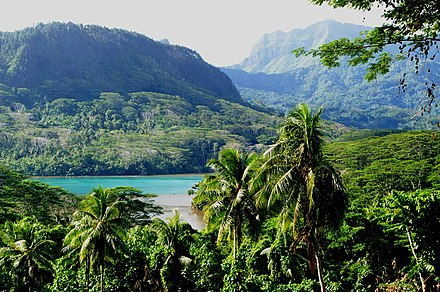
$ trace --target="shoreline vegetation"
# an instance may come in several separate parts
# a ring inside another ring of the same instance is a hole
[[[106,291],[167,292],[178,291],[261,292],[358,291],[440,291],[440,140],[436,106],[438,94],[435,78],[438,68],[439,1],[407,1],[311,0],[314,4],[368,10],[381,2],[386,23],[351,40],[347,31],[341,40],[328,28],[348,26],[327,21],[314,26],[315,33],[306,33],[296,49],[285,42],[287,55],[275,60],[277,44],[269,33],[243,65],[262,64],[271,74],[297,63],[302,70],[294,70],[295,78],[287,71],[279,75],[236,73],[245,101],[230,78],[191,49],[159,42],[126,30],[68,23],[39,24],[16,32],[0,32],[0,260],[0,290],[5,292]],[[162,174],[209,173],[190,183],[197,185],[189,191],[178,188],[175,176],[165,189],[150,191],[129,182],[148,178],[165,179]],[[28,175],[61,175],[93,183],[78,191],[79,196],[64,188],[41,182],[55,178],[28,179]],[[207,225],[200,231],[184,221],[185,216],[199,217],[201,212]],[[351,66],[366,68],[365,80],[379,79],[377,84],[366,84]],[[394,130],[418,127],[419,120],[435,130],[417,131]],[[326,117],[343,124],[321,121],[322,103],[327,107]],[[329,73],[313,57],[319,57],[323,66],[343,68]],[[120,185],[106,185],[104,175],[111,180],[121,179]],[[290,109],[283,117],[276,109]],[[420,118],[412,114],[412,109],[420,109]],[[353,130],[349,125],[373,130]],[[327,36],[337,38],[325,45]],[[391,74],[394,66],[402,76]],[[308,47],[311,43],[320,45],[317,49]],[[298,102],[309,99],[311,106]],[[339,63],[342,56],[348,63]]]
[[[440,142],[435,131],[416,131],[374,134],[328,143],[323,148],[319,123],[319,112],[312,113],[303,105],[286,117],[280,132],[280,138],[266,152],[258,154],[231,148],[220,149],[217,156],[207,162],[212,171],[199,182],[194,195],[164,195],[169,198],[182,197],[193,200],[186,209],[191,214],[206,219],[206,227],[199,231],[181,220],[184,215],[170,208],[157,206],[153,196],[131,187],[96,188],[86,196],[76,196],[60,188],[32,180],[5,167],[0,167],[0,223],[1,240],[0,245],[0,286],[9,291],[30,287],[34,291],[122,290],[127,291],[176,291],[180,289],[195,291],[315,291],[323,287],[331,291],[366,291],[370,289],[398,289],[417,290],[423,285],[434,291],[439,286],[440,252],[436,230],[440,230]],[[27,259],[24,264],[16,264],[25,253]]]
[[[203,172],[205,173],[193,173],[171,174],[163,174],[141,175],[81,175],[75,176],[71,175],[59,176],[30,176],[29,178],[33,179],[46,178],[89,178],[112,177],[119,178],[117,177],[126,178],[133,178],[140,177],[138,178],[147,177],[175,177],[196,176],[202,176],[207,175],[212,173]]]

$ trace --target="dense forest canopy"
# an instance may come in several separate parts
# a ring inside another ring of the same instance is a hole
[[[234,102],[242,103],[240,96],[228,77],[216,68],[208,64],[194,51],[184,47],[164,44],[139,34],[119,29],[113,29],[92,25],[78,25],[71,23],[55,23],[41,24],[20,31],[0,33],[0,82],[24,92],[25,88],[31,90],[27,97],[35,102],[40,101],[44,98],[51,100],[58,98],[72,98],[76,100],[90,100],[96,98],[103,92],[117,92],[122,94],[144,91],[155,92],[181,96],[193,104],[206,104],[219,97]],[[3,95],[2,102],[8,97]]]
[[[300,114],[287,116],[281,124],[282,130],[273,147],[261,155],[236,149],[222,149],[208,164],[214,172],[206,176],[195,188],[194,206],[203,211],[208,224],[206,230],[196,231],[188,224],[180,221],[178,212],[166,221],[151,217],[161,211],[151,200],[155,198],[128,187],[105,189],[98,187],[85,196],[78,197],[62,190],[31,180],[5,167],[0,167],[0,263],[0,287],[5,291],[28,289],[35,291],[114,291],[315,291],[322,287],[329,291],[361,291],[382,290],[435,291],[440,285],[439,243],[440,201],[440,144],[437,131],[396,132],[390,131],[372,131],[346,132],[335,141],[325,143],[319,123],[319,113],[311,113],[301,108]],[[310,133],[302,136],[301,124]],[[338,182],[332,189],[328,188],[329,181]],[[308,123],[296,123],[304,117]]]
[[[2,128],[0,135],[0,161],[16,170],[32,175],[116,175],[191,173],[207,171],[206,162],[223,147],[235,145],[258,148],[273,141],[276,135],[276,128],[279,118],[257,111],[245,106],[219,99],[207,105],[194,105],[181,97],[149,92],[135,92],[125,95],[108,92],[91,101],[77,101],[73,99],[63,98],[38,103],[34,107],[26,108],[22,103],[13,103],[10,107],[0,106],[0,124]]]
[[[0,164],[0,201],[0,291],[289,291],[435,291],[440,289],[440,139],[437,131],[356,130],[321,120],[322,108],[315,111],[303,103],[290,110],[284,118],[268,114],[243,102],[229,79],[217,69],[207,64],[192,50],[159,43],[134,33],[92,26],[52,23],[17,32],[0,34]],[[181,220],[178,211],[165,221],[156,217],[162,209],[153,202],[155,196],[127,186],[108,188],[97,186],[81,197],[34,180],[28,180],[26,175],[78,175],[183,173],[184,172],[210,172],[192,189],[194,209],[203,213],[207,228],[199,232]],[[355,8],[366,9],[378,1],[355,1],[329,1],[337,6],[353,3]],[[394,14],[392,8],[387,15],[399,23],[403,14]],[[389,8],[407,1],[385,1]],[[79,60],[64,58],[63,49]],[[129,41],[137,46],[122,48]],[[438,32],[438,20],[433,21],[434,29]],[[85,70],[87,64],[94,64],[90,71]]]

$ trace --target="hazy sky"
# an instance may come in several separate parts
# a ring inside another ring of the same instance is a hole
[[[177,44],[189,47],[195,50],[206,60],[216,66],[230,65],[241,62],[251,51],[252,47],[264,33],[272,32],[277,30],[288,31],[297,28],[304,28],[316,22],[329,19],[372,26],[381,24],[380,11],[370,13],[316,6],[309,4],[309,0],[150,0],[10,0],[2,4],[2,11],[0,21],[0,31],[12,31],[34,25],[40,22],[58,21],[100,25],[112,28],[121,28],[144,34],[156,40],[167,38],[173,44]]]

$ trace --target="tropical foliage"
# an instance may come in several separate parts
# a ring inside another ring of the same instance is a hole
[[[238,249],[240,245],[244,227],[251,229],[256,226],[256,219],[257,215],[256,208],[250,193],[250,183],[253,172],[253,164],[257,158],[255,154],[242,153],[236,149],[225,149],[219,154],[219,158],[211,160],[207,163],[215,171],[214,175],[205,177],[199,186],[199,191],[197,195],[194,199],[195,204],[204,205],[203,210],[205,214],[205,219],[208,223],[208,228],[218,228],[218,240],[219,242],[226,233],[233,242],[233,258],[236,258]]]
[[[53,269],[52,264],[53,259],[51,245],[56,243],[47,238],[48,230],[42,225],[28,217],[22,219],[16,223],[9,221],[6,222],[1,233],[1,238],[2,246],[0,249],[0,262],[5,279],[9,278],[10,282],[9,286],[23,291],[25,290],[32,291],[41,289],[45,281],[51,278]]]
[[[293,237],[291,247],[294,252],[303,240],[307,246],[307,256],[311,272],[317,268],[322,291],[325,289],[321,273],[320,255],[320,249],[319,245],[321,234],[325,228],[338,226],[344,216],[345,206],[345,191],[340,177],[336,170],[324,159],[322,149],[322,137],[319,126],[321,109],[315,115],[311,113],[307,105],[302,104],[287,116],[281,128],[280,137],[277,143],[270,147],[266,153],[267,159],[263,164],[255,182],[261,186],[261,190],[257,192],[257,203],[269,206],[279,203],[280,207],[280,223],[284,230],[291,226]]]
[[[440,213],[439,140],[435,131],[398,132],[388,131],[351,131],[330,142],[324,142],[325,125],[320,123],[320,111],[312,113],[306,105],[300,105],[286,116],[281,126],[279,138],[262,154],[230,148],[220,149],[207,164],[214,170],[195,187],[194,207],[203,210],[208,227],[200,231],[181,221],[178,213],[164,221],[154,217],[161,209],[151,201],[151,196],[129,187],[105,189],[101,187],[94,188],[89,195],[70,201],[70,194],[37,182],[4,167],[0,168],[1,213],[9,221],[1,221],[0,264],[0,286],[2,291],[295,291],[315,291],[321,288],[330,291],[436,291],[440,286],[438,254]],[[38,210],[41,202],[51,214],[71,214],[67,216],[44,216]],[[48,201],[43,200],[45,193],[52,199]],[[17,212],[27,205],[27,212]],[[29,196],[18,196],[26,190]]]
[[[0,122],[2,129],[0,136],[0,161],[16,170],[33,175],[117,175],[191,173],[207,171],[206,163],[223,147],[237,145],[244,148],[251,146],[257,148],[272,141],[276,135],[277,118],[241,105],[228,102],[220,99],[209,105],[193,105],[182,97],[148,92],[139,92],[126,95],[114,93],[103,93],[97,100],[80,102],[70,99],[63,98],[27,106],[16,102],[0,108],[0,120],[4,119],[5,123]]]
[[[111,189],[105,189],[101,186],[92,190],[92,193],[83,200],[83,207],[74,214],[74,218],[72,223],[73,227],[66,236],[65,241],[65,250],[73,254],[77,254],[80,264],[86,263],[86,273],[89,273],[91,267],[95,267],[99,268],[100,276],[100,290],[103,291],[103,285],[105,268],[104,266],[107,261],[111,261],[113,255],[117,249],[125,239],[125,233],[123,227],[128,225],[121,213],[122,206],[128,203],[119,197],[117,192],[112,192]]]
[[[9,167],[0,167],[0,291],[317,291],[440,291],[439,235],[440,209],[440,142],[437,131],[392,132],[388,131],[354,131],[335,125],[324,135],[320,109],[313,113],[304,103],[289,112],[283,121],[243,102],[229,79],[190,50],[158,43],[133,33],[97,27],[55,23],[13,33],[0,33],[0,161]],[[317,0],[312,2],[366,9],[377,3],[384,4],[384,16],[392,22],[354,41],[338,40],[310,53],[321,56],[327,66],[337,66],[339,55],[349,54],[351,66],[372,61],[367,79],[386,72],[391,60],[389,53],[379,54],[387,43],[401,43],[399,50],[415,62],[416,71],[421,60],[435,59],[438,34],[438,4],[434,1],[333,1]],[[9,168],[31,175],[53,175],[150,174],[212,171],[194,189],[194,210],[205,214],[207,228],[200,231],[181,221],[178,211],[166,221],[155,218],[162,210],[151,200],[155,197],[129,187],[105,188],[97,186],[85,197],[77,197],[57,187],[52,187],[13,171]],[[435,82],[425,83],[429,101],[433,101]],[[330,52],[342,44],[347,51]],[[312,81],[309,91],[316,91]],[[279,137],[275,133],[281,122]],[[115,45],[115,38],[124,46]],[[67,57],[59,51],[68,51]],[[34,60],[43,60],[44,66]]]
[[[79,201],[78,197],[66,191],[59,187],[55,187],[44,184],[36,180],[28,180],[26,176],[14,172],[3,166],[0,166],[0,222],[4,222],[7,220],[14,220],[18,218],[29,216],[34,217],[44,224],[52,224],[57,223],[65,225],[69,223],[76,206]]]

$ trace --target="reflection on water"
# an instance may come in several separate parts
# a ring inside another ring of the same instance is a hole
[[[174,195],[159,195],[155,199],[156,204],[163,207],[163,214],[158,216],[158,217],[168,223],[168,218],[171,218],[173,215],[173,209],[177,209],[181,215],[180,220],[184,222],[188,222],[193,228],[199,231],[203,229],[206,225],[203,220],[203,216],[200,214],[192,211],[191,206],[192,199],[193,197],[189,195]]]
[[[173,212],[174,209],[177,209],[181,215],[180,217],[180,221],[189,223],[193,228],[199,231],[200,231],[206,227],[206,225],[203,220],[203,216],[192,211],[191,208],[192,207],[182,206],[170,208],[163,206],[163,214],[156,216],[168,223],[170,218],[174,215]]]

